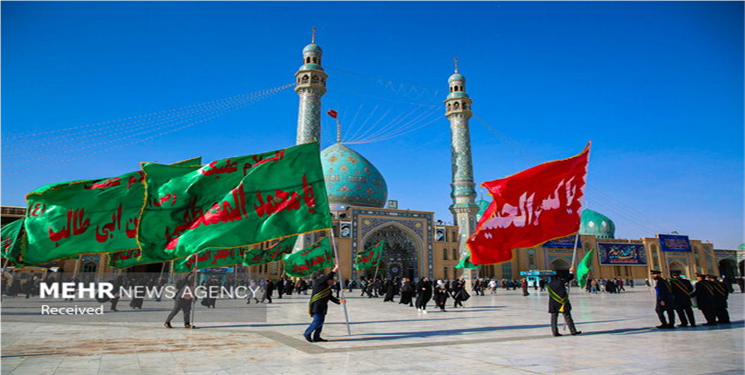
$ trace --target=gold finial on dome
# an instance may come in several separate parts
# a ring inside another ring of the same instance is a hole
[[[454,58],[454,72],[457,73],[458,73],[458,59],[456,58]]]
[[[315,44],[316,28],[314,28],[316,27],[312,28],[312,43],[310,44]]]

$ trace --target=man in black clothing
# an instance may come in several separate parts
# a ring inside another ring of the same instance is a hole
[[[692,308],[691,300],[689,294],[693,291],[693,287],[690,281],[680,277],[681,273],[680,271],[672,271],[671,273],[672,279],[670,279],[670,284],[671,284],[675,302],[675,310],[681,322],[680,327],[687,327],[690,320],[690,326],[695,327],[695,319]]]
[[[566,280],[558,275],[548,283],[549,299],[548,311],[551,315],[551,327],[553,336],[562,336],[559,332],[557,324],[558,322],[558,314],[562,313],[566,323],[570,331],[571,335],[577,335],[582,333],[581,331],[577,331],[571,315],[571,304],[569,301],[566,286],[574,277],[574,268],[570,268],[570,273]]]
[[[661,271],[652,270],[650,273],[655,282],[656,298],[655,311],[657,314],[659,319],[662,324],[655,328],[662,329],[671,329],[675,328],[675,312],[674,297],[670,283],[668,281],[661,277]],[[664,317],[667,312],[668,320]]]
[[[270,280],[266,280],[265,288],[263,297],[261,302],[265,302],[263,301],[265,300],[269,301],[266,303],[272,303],[272,296],[274,288],[274,283]]]
[[[195,327],[190,324],[192,305],[194,301],[194,281],[190,278],[195,274],[192,272],[185,278],[178,281],[176,285],[177,291],[174,297],[174,307],[164,323],[164,327],[169,328],[173,328],[171,325],[171,321],[179,311],[183,311],[184,321],[184,327],[188,329]]]
[[[696,276],[697,281],[692,292],[689,295],[696,298],[696,305],[701,311],[707,321],[703,326],[712,326],[716,325],[716,316],[714,310],[713,294],[714,292],[712,285],[705,279],[706,275],[697,273]]]
[[[332,289],[336,282],[334,278],[335,273],[338,269],[340,265],[336,264],[333,270],[328,274],[315,281],[311,298],[309,302],[309,313],[313,320],[303,335],[308,342],[323,342],[328,341],[320,337],[328,308],[328,300],[336,304],[345,303],[346,299],[338,299],[332,295]]]
[[[716,276],[712,275],[707,275],[707,280],[712,286],[714,307],[713,311],[717,320],[717,324],[730,324],[730,318],[727,310],[728,306],[727,302],[729,291],[728,287],[725,283],[718,281]]]

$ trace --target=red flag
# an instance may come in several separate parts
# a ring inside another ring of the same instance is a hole
[[[326,113],[330,116],[335,119],[337,119],[338,113],[338,112],[334,110],[330,110]]]
[[[468,240],[468,246],[471,251],[471,261],[476,265],[506,262],[512,259],[512,249],[533,247],[550,240],[576,233],[580,225],[581,210],[591,143],[588,143],[584,150],[579,154],[570,158],[545,163],[502,179],[486,182],[481,185],[488,189],[494,200],[487,209],[476,227],[476,231]]]

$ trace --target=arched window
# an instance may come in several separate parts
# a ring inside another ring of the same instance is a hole
[[[313,76],[312,78],[312,82],[313,84],[317,84],[319,81],[319,77],[317,76]]]
[[[459,102],[455,102],[454,105],[454,109],[457,110],[461,107],[460,106]]]
[[[309,57],[307,57],[305,61],[306,64],[309,64],[311,62],[311,58]]]
[[[447,111],[450,111],[451,109],[451,103],[448,103],[447,106]]]
[[[449,252],[448,248],[444,248],[443,251],[443,260],[448,260],[448,250]]]
[[[444,274],[443,278],[445,279],[448,279],[449,277],[448,267],[444,267],[443,270],[443,276]]]
[[[453,260],[457,260],[459,259],[458,254],[458,250],[457,248],[453,248],[452,251],[452,258]]]
[[[309,78],[308,75],[304,75],[302,78],[302,83],[304,84],[308,83]]]

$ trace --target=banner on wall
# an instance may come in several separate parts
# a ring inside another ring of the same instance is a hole
[[[542,245],[542,247],[553,248],[573,248],[575,244],[576,235],[569,236],[558,238],[547,242]],[[582,244],[581,241],[577,241],[578,250],[582,248]]]
[[[597,243],[598,254],[600,263],[602,265],[624,265],[631,266],[635,265],[644,266],[648,265],[644,244],[627,244],[605,243]]]
[[[692,252],[688,236],[684,235],[677,235],[657,234],[660,243],[660,247],[662,251],[671,252]]]

